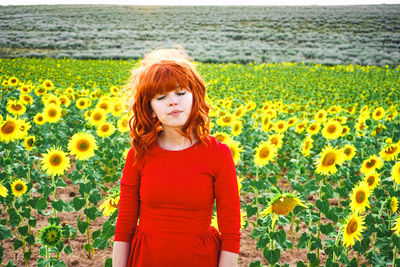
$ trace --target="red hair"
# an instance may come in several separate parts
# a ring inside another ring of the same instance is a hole
[[[178,87],[191,91],[193,98],[192,110],[187,121],[183,127],[182,131],[178,130],[181,135],[187,137],[191,141],[190,134],[194,133],[195,137],[205,144],[209,137],[210,130],[209,125],[210,120],[208,114],[210,108],[209,104],[205,101],[206,87],[204,82],[188,59],[182,55],[175,54],[178,50],[168,49],[156,50],[145,57],[140,67],[132,72],[130,85],[133,95],[133,102],[132,107],[133,115],[129,122],[131,142],[134,149],[136,159],[141,159],[148,150],[151,144],[156,141],[159,132],[162,131],[162,126],[160,121],[152,116],[152,110],[150,102],[156,95],[167,93],[174,90]],[[160,58],[156,56],[160,55],[160,51],[166,52]],[[171,50],[176,52],[169,53]]]

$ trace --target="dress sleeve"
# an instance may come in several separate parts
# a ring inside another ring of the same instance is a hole
[[[125,164],[123,170],[122,177],[120,181],[120,194],[118,215],[116,225],[114,241],[122,241],[129,242],[131,241],[137,225],[137,221],[139,216],[139,172],[135,163],[134,154],[134,150],[135,149],[131,148],[128,153]]]
[[[238,187],[235,166],[230,149],[226,144],[220,143],[219,142],[217,156],[214,161],[218,163],[214,184],[214,190],[216,199],[217,217],[219,231],[221,232],[222,242],[221,250],[223,250],[239,254],[241,233],[240,232],[241,227],[240,208],[240,200],[238,192]]]

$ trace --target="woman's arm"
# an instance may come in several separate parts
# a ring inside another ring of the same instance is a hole
[[[126,267],[127,265],[130,249],[130,243],[128,242],[119,241],[115,241],[113,247],[112,263],[112,267]]]
[[[231,252],[222,250],[220,254],[219,264],[218,267],[235,267],[237,266],[238,254]]]

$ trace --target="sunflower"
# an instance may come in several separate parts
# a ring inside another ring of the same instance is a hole
[[[276,131],[278,133],[284,133],[288,128],[288,123],[286,121],[282,120],[279,120],[274,123],[274,131]]]
[[[398,234],[396,235],[400,236],[400,217],[399,217],[395,220],[395,224],[393,228],[390,229],[394,230],[394,234]]]
[[[360,241],[361,233],[367,228],[364,226],[365,222],[365,216],[360,216],[356,213],[352,213],[347,219],[344,226],[343,237],[343,245],[347,247],[352,246],[355,244],[355,240],[356,240]]]
[[[43,111],[43,115],[46,122],[53,123],[54,123],[58,122],[61,117],[62,113],[61,115],[62,110],[61,110],[60,106],[52,104],[51,104],[47,106],[46,106]]]
[[[124,111],[123,105],[122,101],[118,100],[113,101],[115,102],[111,102],[111,106],[110,111],[111,109],[111,114],[115,117],[120,117]]]
[[[304,156],[308,156],[310,155],[310,151],[313,145],[313,140],[311,136],[309,135],[307,135],[304,139],[302,143],[301,148],[302,153]]]
[[[315,121],[319,123],[323,123],[326,120],[327,116],[327,112],[323,109],[320,110],[316,113],[314,117]]]
[[[99,101],[96,106],[95,108],[102,109],[103,109],[105,113],[109,113],[111,110],[111,105],[109,101],[104,99],[105,100],[99,100]]]
[[[11,86],[17,86],[19,82],[19,79],[13,76],[14,77],[10,77],[8,80],[8,84]]]
[[[20,125],[18,121],[8,115],[7,116],[6,120],[1,122],[0,127],[0,141],[3,142],[7,143],[12,142],[19,137],[19,129]]]
[[[396,162],[393,166],[391,172],[391,177],[393,181],[397,184],[400,184],[400,161],[398,162]]]
[[[117,95],[119,91],[118,87],[113,85],[114,86],[111,86],[109,90],[112,95]]]
[[[278,215],[282,215],[284,216],[288,214],[298,205],[307,208],[295,195],[287,193],[283,194],[279,194],[274,197],[269,203],[269,207],[261,212],[260,215],[264,217],[270,213],[274,213],[274,216],[272,222],[272,227],[274,226],[276,221],[278,217]]]
[[[349,144],[345,145],[342,149],[342,152],[344,156],[344,160],[350,160],[355,156],[356,152],[356,148],[355,146],[351,144]]]
[[[80,132],[82,133],[77,133],[73,135],[69,141],[68,146],[71,155],[76,155],[76,159],[81,160],[86,160],[94,156],[94,150],[98,149],[98,147],[96,143],[96,140],[94,136],[88,133]]]
[[[262,131],[267,132],[269,131],[271,124],[271,120],[269,116],[266,115],[262,117],[261,122],[262,123],[261,127]]]
[[[100,205],[99,210],[103,210],[102,212],[103,216],[110,216],[117,208],[118,210],[119,199],[120,199],[119,195],[115,196],[110,196],[106,197],[105,201]]]
[[[319,160],[317,161],[316,168],[316,172],[320,174],[328,175],[331,174],[335,174],[337,171],[336,165],[341,165],[344,161],[344,156],[341,150],[340,150],[333,148],[329,145],[328,145],[321,151]]]
[[[272,145],[273,145],[278,149],[280,149],[282,146],[283,142],[284,134],[283,134],[277,133],[279,134],[274,134],[270,135],[268,139]]]
[[[55,106],[60,106],[61,104],[61,102],[57,96],[53,94],[47,94],[46,96],[42,97],[42,101],[44,105],[44,106],[48,106],[52,104],[57,105]]]
[[[130,128],[129,127],[129,119],[130,119],[128,115],[126,114],[124,115],[118,120],[117,125],[118,129],[121,133],[128,132]]]
[[[20,116],[24,114],[26,112],[26,108],[22,102],[23,101],[18,100],[8,99],[7,101],[6,110],[11,114],[16,116]]]
[[[233,114],[236,118],[240,118],[243,117],[244,113],[245,115],[245,107],[243,106],[241,106],[235,110]]]
[[[0,196],[5,197],[7,197],[8,193],[8,189],[0,183]]]
[[[307,121],[303,121],[301,122],[297,124],[296,124],[295,128],[295,132],[300,133],[302,133],[305,129],[306,126],[308,122]]]
[[[59,98],[61,104],[65,106],[65,107],[69,107],[71,103],[71,102],[70,98],[66,95],[61,95]]]
[[[47,90],[52,90],[54,86],[54,85],[51,80],[46,80],[42,83],[42,87]]]
[[[383,119],[385,116],[385,111],[383,107],[379,107],[375,109],[372,114],[372,118],[377,121]]]
[[[112,135],[115,131],[116,128],[115,127],[112,123],[108,122],[106,122],[98,126],[98,127],[96,132],[98,136],[103,137],[108,137]]]
[[[125,162],[127,157],[127,156],[130,149],[131,148],[127,148],[123,153],[122,155],[124,160]]]
[[[215,132],[213,135],[217,141],[218,141],[222,143],[228,144],[231,140],[230,136],[226,133],[222,132]]]
[[[321,127],[320,123],[316,122],[312,123],[307,127],[307,133],[311,134],[309,135],[314,135],[318,133],[319,132]]]
[[[31,105],[33,103],[33,99],[30,95],[26,94],[22,94],[19,96],[19,100],[25,105]]]
[[[378,158],[375,154],[371,156],[363,162],[361,167],[360,170],[363,174],[367,174],[383,167],[383,163],[381,159],[379,158]]]
[[[349,127],[345,125],[345,126],[342,127],[342,132],[340,136],[344,137],[345,136],[350,132],[350,128]]]
[[[13,192],[14,196],[19,197],[23,195],[27,190],[27,186],[25,182],[22,179],[18,179],[14,181],[11,186],[12,194]]]
[[[398,115],[398,113],[396,109],[394,108],[392,108],[388,110],[385,120],[387,121],[391,121],[395,119]]]
[[[231,141],[227,143],[228,147],[230,148],[233,160],[236,166],[239,161],[240,159],[240,152],[243,152],[243,150],[240,146],[240,143],[232,140]]]
[[[242,132],[242,125],[241,121],[237,120],[235,120],[232,124],[231,129],[232,127],[232,131],[231,133],[233,136],[237,136],[241,134]]]
[[[342,134],[342,127],[340,123],[338,121],[334,120],[329,120],[325,125],[321,133],[323,137],[329,140],[336,139]]]
[[[51,247],[56,245],[61,241],[61,237],[62,235],[60,226],[58,226],[50,224],[51,225],[49,225],[41,230],[40,239],[41,243],[44,245]]]
[[[27,151],[31,151],[34,147],[36,139],[35,136],[29,136],[27,137],[26,137],[24,141],[24,145]]]
[[[254,109],[258,106],[257,105],[256,103],[252,101],[248,101],[246,105],[246,110],[249,111]]]
[[[107,118],[107,115],[103,109],[101,109],[95,108],[90,115],[89,122],[94,126],[99,126],[106,122]]]
[[[369,209],[369,199],[368,199],[371,193],[370,189],[369,188],[368,183],[364,182],[360,182],[357,186],[354,187],[352,192],[350,198],[351,201],[350,206],[353,212],[360,213],[362,213],[365,209],[367,206]]]
[[[393,213],[396,213],[398,209],[398,206],[399,202],[397,197],[394,196],[390,198],[390,208]]]
[[[34,118],[34,123],[38,125],[43,125],[45,123],[45,119],[43,115],[44,114],[39,113],[35,115]]]
[[[88,102],[87,100],[91,101],[89,99],[85,98],[80,98],[76,100],[75,104],[78,109],[82,110],[88,107]]]
[[[45,170],[48,175],[56,176],[57,175],[62,175],[67,171],[70,166],[70,160],[66,153],[61,150],[61,148],[52,146],[54,147],[51,148],[46,150],[48,152],[44,154],[43,153],[43,158],[41,162],[42,166],[42,169]]]
[[[30,122],[25,121],[25,119],[17,119],[17,121],[19,125],[17,136],[18,139],[23,139],[28,135],[28,131],[31,127],[31,126]]]
[[[376,188],[376,187],[379,183],[381,179],[380,178],[379,174],[375,172],[372,172],[367,175],[366,175],[364,180],[367,184],[369,189],[372,190]]]
[[[383,160],[388,161],[396,160],[400,151],[400,146],[397,144],[389,144],[380,152],[380,156]]]
[[[254,159],[255,164],[259,166],[263,166],[267,164],[268,164],[269,161],[273,161],[276,156],[277,152],[277,148],[268,141],[263,141],[265,142],[261,142],[255,150],[256,152]]]
[[[216,121],[217,125],[222,127],[226,126],[230,126],[234,120],[234,117],[230,114],[226,114],[225,116],[219,117]]]

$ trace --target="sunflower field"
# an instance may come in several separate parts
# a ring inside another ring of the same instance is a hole
[[[212,134],[230,147],[236,166],[242,210],[242,227],[251,229],[251,237],[264,258],[252,261],[251,266],[290,266],[281,258],[295,249],[305,255],[297,260],[296,266],[400,266],[400,214],[399,209],[400,187],[400,108],[400,66],[376,66],[342,65],[330,66],[294,63],[266,64],[207,64],[196,62],[196,67],[206,82],[208,90],[208,101],[214,109],[210,113]],[[69,244],[70,240],[82,238],[84,250],[89,258],[112,245],[119,200],[118,184],[129,146],[129,91],[126,85],[132,68],[137,65],[138,61],[106,60],[40,59],[0,59],[0,261],[3,266],[16,266],[16,259],[11,256],[19,254],[26,266],[67,266],[61,256],[76,253]],[[72,186],[80,189],[71,201],[64,201],[59,194],[60,190]],[[80,213],[76,221],[64,221],[60,213]],[[104,266],[111,266],[111,254],[104,261]],[[101,229],[94,230],[93,225],[101,220]],[[7,241],[12,242],[12,248],[4,248]],[[212,224],[218,227],[214,212]]]

